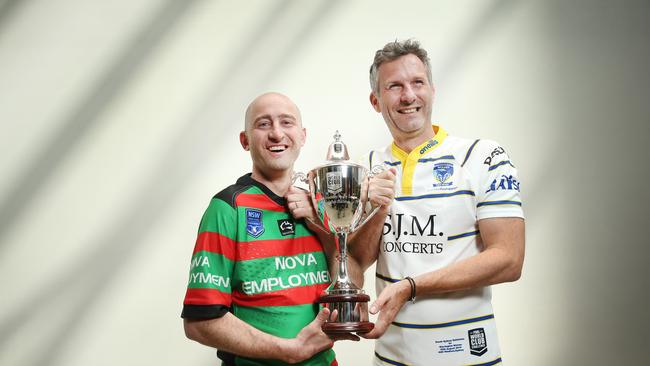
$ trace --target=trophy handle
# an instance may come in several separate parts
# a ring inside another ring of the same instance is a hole
[[[376,165],[371,168],[367,175],[368,183],[370,178],[383,172],[387,170],[387,167],[382,164],[380,165]],[[353,231],[357,229],[366,223],[370,219],[374,216],[381,206],[376,206],[378,207],[373,208],[369,214],[364,218],[357,223],[352,230]],[[366,190],[366,202],[369,202],[368,196],[368,192]]]
[[[306,174],[301,172],[295,172],[292,176],[292,185],[295,184],[296,181],[299,181],[305,184],[308,184],[308,178]]]
[[[309,186],[309,179],[308,175],[302,172],[295,172],[292,176],[292,185],[298,181]],[[318,228],[321,231],[327,234],[333,234],[325,228],[321,223],[310,219],[305,219],[308,221],[314,226]],[[316,203],[311,193],[310,194],[312,205],[317,208]]]

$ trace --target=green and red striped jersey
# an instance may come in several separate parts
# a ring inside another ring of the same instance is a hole
[[[214,196],[202,218],[192,257],[189,281],[181,317],[191,319],[205,319],[221,317],[228,311],[259,330],[283,338],[294,338],[300,330],[314,319],[319,310],[317,300],[330,283],[327,261],[321,244],[313,233],[308,230],[303,220],[293,220],[284,200],[248,174],[239,178],[237,182]],[[284,365],[281,361],[250,359],[219,351],[218,355],[226,364],[245,365]],[[316,355],[300,365],[335,365],[336,361],[333,350],[327,350]]]

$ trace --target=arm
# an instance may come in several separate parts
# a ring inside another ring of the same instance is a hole
[[[367,196],[372,206],[375,207],[379,206],[377,213],[362,226],[349,236],[349,246],[348,248],[351,267],[357,269],[352,271],[354,284],[355,283],[362,287],[364,281],[363,274],[367,268],[371,266],[376,260],[378,256],[382,232],[384,223],[389,212],[390,205],[394,199],[395,189],[396,172],[393,167],[385,171],[370,179],[368,184],[362,187],[362,197]]]
[[[185,333],[187,337],[202,344],[220,349],[240,356],[252,358],[277,359],[289,363],[296,363],[307,359],[319,352],[333,347],[333,342],[326,334],[322,332],[321,327],[329,315],[329,310],[323,308],[314,320],[302,329],[294,339],[287,339],[276,337],[263,332],[251,326],[228,312],[221,318],[195,320],[185,319],[184,324]]]
[[[484,246],[484,250],[475,256],[468,258],[441,269],[423,274],[414,278],[416,286],[416,296],[431,295],[486,286],[499,283],[515,281],[520,278],[524,257],[524,233],[525,229],[524,220],[520,218],[503,217],[483,219],[478,222],[480,233]],[[407,280],[391,284],[385,288],[370,308],[372,314],[380,313],[374,330],[366,334],[365,338],[377,338],[381,336],[395,317],[410,295],[410,285]]]

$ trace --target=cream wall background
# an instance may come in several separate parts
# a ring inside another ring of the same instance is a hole
[[[198,221],[211,196],[250,169],[250,160],[238,144],[244,109],[253,96],[270,89],[288,94],[300,105],[309,138],[297,167],[304,171],[321,161],[335,129],[340,129],[353,155],[390,142],[385,125],[368,103],[367,71],[375,50],[390,40],[416,37],[429,50],[437,92],[433,119],[455,135],[498,140],[507,148],[519,169],[527,219],[527,256],[522,280],[493,288],[503,356],[508,365],[620,365],[648,363],[648,224],[648,125],[650,5],[647,1],[439,1],[245,0],[239,1],[177,0],[101,1],[73,0],[3,0],[0,9],[0,365],[215,365],[214,351],[185,339],[179,315]],[[372,341],[336,343],[340,365],[369,365],[372,359]],[[366,288],[374,299],[373,273],[368,274]]]

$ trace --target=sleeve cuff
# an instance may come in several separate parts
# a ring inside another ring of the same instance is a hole
[[[206,319],[219,318],[223,316],[230,311],[230,308],[224,305],[195,305],[185,304],[182,311],[181,318],[188,319]]]

